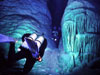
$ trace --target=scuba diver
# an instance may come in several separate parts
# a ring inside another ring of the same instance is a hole
[[[15,42],[10,42],[10,44],[8,56],[8,61],[9,65],[10,65],[15,62],[23,58],[26,58],[26,60],[23,70],[23,72],[21,73],[25,74],[29,73],[32,68],[34,65],[36,61],[37,61],[41,62],[42,60],[42,58],[44,54],[47,44],[47,41],[45,37],[41,35],[39,36],[36,34],[35,33],[31,34],[27,33],[28,34],[24,34],[22,37],[22,43],[20,47],[18,48],[19,52],[15,53]]]

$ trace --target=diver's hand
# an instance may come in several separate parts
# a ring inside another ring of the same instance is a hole
[[[40,62],[42,61],[42,58],[40,56],[36,59]]]

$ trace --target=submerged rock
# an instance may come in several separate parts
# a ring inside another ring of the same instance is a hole
[[[69,70],[70,66],[74,67],[73,68],[77,66],[80,66],[82,62],[83,63],[86,62],[86,63],[91,61],[92,60],[96,57],[100,56],[100,29],[99,31],[100,27],[100,14],[98,13],[99,9],[100,8],[95,8],[97,7],[88,1],[76,1],[78,0],[74,1],[74,0],[70,2],[69,3],[65,10],[62,21],[62,35],[64,51],[69,55],[69,57],[74,58],[73,59],[69,61],[71,62],[68,61],[69,65],[68,63],[67,66],[66,65],[68,71],[73,70],[71,69]],[[67,58],[66,56],[66,61],[68,58],[68,56]],[[73,55],[70,55],[71,54]]]

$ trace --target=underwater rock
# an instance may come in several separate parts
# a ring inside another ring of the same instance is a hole
[[[66,8],[63,16],[62,23],[62,35],[64,51],[72,58],[73,58],[72,62],[68,63],[70,64],[65,67],[69,68],[67,70],[71,67],[69,66],[73,66],[73,68],[76,66],[78,66],[85,62],[87,63],[94,59],[96,57],[100,56],[100,45],[99,47],[100,43],[100,14],[98,12],[99,8],[95,8],[97,7],[88,1],[76,1],[78,0],[74,1],[72,0]],[[68,59],[68,57],[65,58]],[[70,55],[71,54],[73,55]]]
[[[60,52],[64,51],[63,43],[62,36],[59,42],[58,48],[58,52],[59,50]]]

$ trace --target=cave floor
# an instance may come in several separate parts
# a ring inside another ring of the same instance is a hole
[[[27,75],[100,75],[100,69],[98,70],[93,70],[86,68],[82,69],[71,73],[69,74],[63,74],[57,73],[43,72],[36,72],[32,71]],[[20,75],[21,74],[21,70],[23,69],[19,68],[8,68],[6,67],[1,69],[3,70],[0,72],[0,75]],[[41,68],[41,70],[42,70],[42,69]]]
[[[29,73],[28,75],[100,75],[100,69],[91,69],[87,67],[76,70],[73,72],[69,74],[70,73],[65,73],[61,67],[60,66],[58,60],[59,52],[55,51],[46,51],[44,57],[43,56],[43,61],[41,62],[36,62],[36,63],[32,69]],[[7,66],[7,62],[6,61],[0,62],[0,75],[20,75],[22,71],[22,69],[25,63],[25,59],[23,59],[17,62],[20,62],[18,63],[13,64],[13,66]]]

